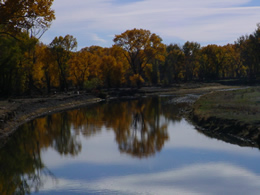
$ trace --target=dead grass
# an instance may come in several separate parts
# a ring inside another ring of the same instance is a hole
[[[193,106],[195,115],[200,118],[208,119],[209,117],[213,117],[221,119],[235,120],[247,124],[260,124],[260,87],[252,87],[252,88],[230,91],[220,91],[208,94],[201,97]]]

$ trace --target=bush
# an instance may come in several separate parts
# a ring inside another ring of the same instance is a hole
[[[84,82],[84,89],[85,89],[89,92],[93,91],[93,90],[101,87],[102,86],[102,82],[101,80],[97,78],[94,78],[90,80]]]

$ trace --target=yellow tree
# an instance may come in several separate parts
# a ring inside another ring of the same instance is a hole
[[[113,86],[118,87],[120,87],[121,84],[124,83],[124,72],[122,62],[117,62],[115,58],[112,56],[104,56],[101,60],[100,68],[101,74],[101,80],[103,81],[104,85],[109,88]]]
[[[147,65],[151,63],[154,60],[163,58],[163,54],[165,50],[165,46],[162,42],[162,39],[157,35],[153,33],[152,34],[149,30],[139,29],[135,29],[137,28],[134,29],[125,31],[125,32],[119,35],[116,35],[114,39],[115,45],[119,46],[119,47],[123,48],[124,52],[124,54],[129,64],[133,74],[132,79],[137,81],[136,82],[138,87],[142,86],[141,85],[142,78],[144,75],[144,71]]]
[[[236,44],[229,44],[225,46],[224,46],[226,50],[226,56],[227,60],[226,61],[228,69],[225,70],[228,71],[228,77],[231,78],[240,78],[246,75],[246,69],[247,69],[243,64],[242,59],[242,55],[241,57],[240,52],[241,48]]]
[[[36,53],[37,59],[35,63],[34,70],[33,78],[35,82],[39,85],[39,87],[47,89],[47,93],[50,93],[52,87],[58,87],[59,81],[58,76],[57,78],[58,67],[56,66],[55,59],[52,55],[51,50],[50,48],[42,43],[40,43],[36,45]]]
[[[99,57],[87,51],[81,51],[79,52],[73,53],[68,63],[69,65],[69,78],[79,89],[83,89],[84,83],[88,78],[91,73],[93,74],[93,70],[97,69],[92,66],[94,66],[99,64]]]
[[[109,87],[119,87],[123,84],[125,83],[125,75],[126,71],[128,68],[128,64],[123,53],[124,51],[122,48],[115,45],[114,45],[110,48],[105,48],[98,46],[84,47],[81,51],[89,52],[96,55],[100,60],[100,63],[95,63],[95,65],[91,67],[90,79],[97,79],[102,82],[104,86]]]
[[[37,34],[41,31],[45,32],[55,18],[54,12],[51,8],[53,0],[0,0],[0,34],[4,33],[9,34],[13,36],[18,32],[19,32],[23,29],[28,30]],[[32,34],[33,36],[36,34]]]
[[[115,45],[110,48],[103,48],[103,57],[101,58],[100,71],[100,78],[103,82],[106,87],[119,87],[126,82],[125,74],[128,67],[128,64],[123,54],[123,49]]]
[[[86,51],[99,56],[100,57],[104,55],[104,48],[100,46],[97,46],[93,45],[95,46],[86,47],[81,49],[81,51]]]

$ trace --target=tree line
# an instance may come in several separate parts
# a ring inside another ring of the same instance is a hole
[[[127,30],[121,34],[115,36],[113,46],[108,48],[97,46],[86,47],[77,52],[77,39],[70,35],[55,37],[50,44],[41,43],[40,38],[55,18],[54,12],[51,8],[53,0],[32,0],[28,1],[10,0],[2,0],[0,6],[0,96],[43,94],[48,94],[54,91],[67,91],[72,89],[83,90],[91,90],[99,88],[140,87],[146,85],[170,85],[174,83],[197,81],[213,81],[227,79],[241,79],[253,81],[259,79],[260,63],[260,25],[252,34],[239,37],[235,43],[222,46],[216,45],[209,45],[201,47],[200,43],[188,41],[182,45],[176,44],[163,45],[161,37],[144,29],[137,29]]]

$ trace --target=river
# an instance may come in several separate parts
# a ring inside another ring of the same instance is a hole
[[[33,120],[21,126],[0,151],[0,194],[111,194],[260,194],[260,154],[259,149],[234,145],[208,137],[196,130],[194,126],[181,115],[183,109],[189,106],[184,102],[175,103],[176,96],[161,96],[159,97],[149,97],[131,100],[104,102],[86,107],[65,112],[57,113]]]

